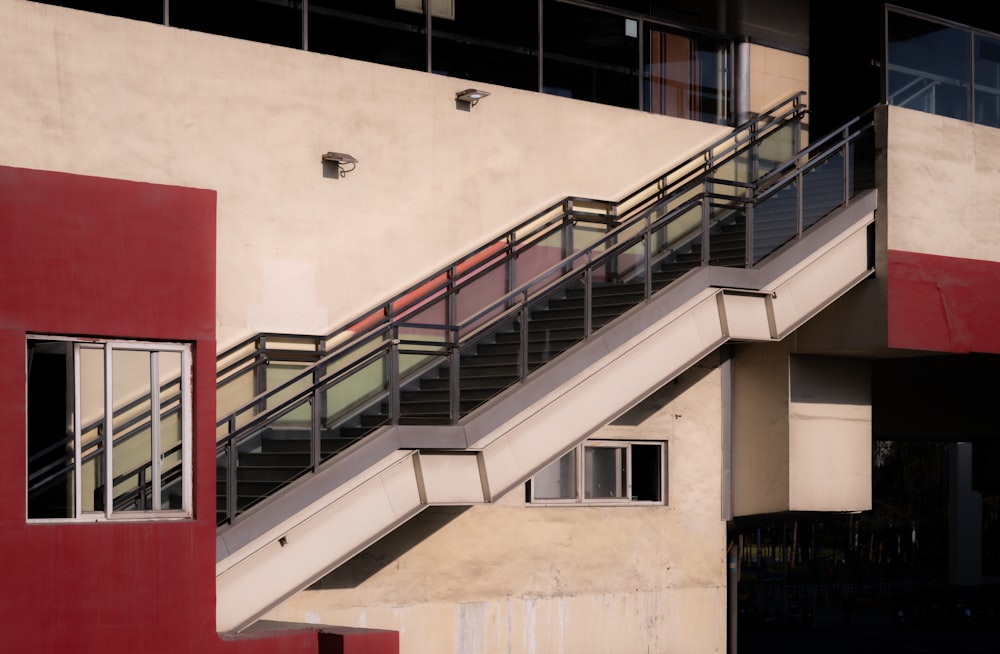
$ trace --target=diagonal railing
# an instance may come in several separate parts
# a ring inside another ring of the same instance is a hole
[[[384,312],[366,320],[366,330],[331,348],[316,364],[218,421],[229,432],[219,442],[217,453],[225,489],[225,505],[219,507],[221,523],[231,520],[265,496],[252,493],[240,497],[240,463],[264,450],[267,442],[294,432],[306,438],[308,461],[274,489],[308,472],[375,429],[388,424],[452,424],[613,319],[666,286],[692,267],[714,264],[750,267],[797,237],[825,215],[848,202],[858,190],[871,187],[873,178],[859,161],[870,161],[871,121],[866,116],[780,163],[758,168],[760,174],[752,183],[726,173],[725,165],[752,165],[737,161],[743,150],[691,180],[642,203],[626,220],[608,220],[608,214],[572,214],[570,218],[479,260],[462,271],[457,263],[440,281],[400,305],[387,305]],[[478,377],[468,374],[489,349],[505,345],[515,358]],[[539,317],[575,293],[580,307],[563,329]],[[407,408],[406,393],[432,396],[420,409]],[[621,302],[606,311],[608,291]],[[734,234],[740,241],[737,258],[731,256]],[[490,377],[489,387],[477,382]]]
[[[712,171],[733,181],[754,179],[797,149],[800,124],[807,111],[797,93],[615,203],[573,196],[555,204],[404,291],[375,310],[359,316],[342,328],[320,336],[259,333],[218,355],[217,383],[220,408],[235,407],[219,420],[219,434],[223,443],[244,442],[239,434],[266,421],[303,423],[302,409],[296,402],[316,384],[353,389],[333,394],[337,398],[316,397],[316,412],[323,414],[322,424],[335,424],[328,406],[363,408],[388,395],[385,389],[413,376],[462,340],[453,327],[441,328],[442,322],[452,325],[475,312],[466,298],[478,296],[489,286],[487,297],[497,296],[497,287],[508,291],[544,272],[550,262],[584,251],[602,234],[615,235],[619,228],[650,212],[663,211],[698,191],[698,178]],[[72,464],[70,453],[66,461],[49,463],[29,480],[29,495],[65,474],[63,468]],[[145,491],[142,466],[122,476],[135,478],[135,487],[129,496],[115,499],[127,503],[139,499]],[[133,427],[116,437],[116,445],[142,432],[141,416]],[[396,340],[398,349],[393,366],[384,361],[385,344]],[[378,378],[367,391],[358,378]],[[313,462],[327,456],[313,447]],[[458,399],[448,419],[461,412]],[[476,321],[488,321],[489,315],[480,311]],[[115,414],[133,411],[128,406],[116,409]],[[89,452],[91,459],[101,452]]]

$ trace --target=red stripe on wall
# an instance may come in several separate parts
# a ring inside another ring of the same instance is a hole
[[[1000,353],[1000,262],[958,258],[890,250],[888,254],[888,346],[898,348],[958,353],[973,352]]]

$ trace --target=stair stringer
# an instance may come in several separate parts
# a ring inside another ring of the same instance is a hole
[[[430,505],[487,503],[501,496],[729,340],[772,341],[781,339],[873,273],[869,228],[874,222],[875,192],[868,192],[856,198],[755,270],[703,267],[687,274],[662,293],[628,313],[455,426],[395,426],[380,430],[307,479],[302,480],[219,534],[217,541],[217,630],[237,632]]]

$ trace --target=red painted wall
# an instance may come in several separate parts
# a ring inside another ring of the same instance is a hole
[[[0,167],[0,426],[0,565],[3,569],[0,599],[3,651],[32,653],[134,652],[174,654],[196,652],[319,652],[317,633],[297,632],[287,637],[223,642],[215,632],[214,418],[215,412],[215,192]],[[27,524],[26,519],[26,450],[25,333],[60,334],[186,341],[194,344],[195,519],[181,522],[138,522],[106,524]]]
[[[1000,263],[987,261],[948,257],[890,250],[888,256],[888,346],[895,348],[961,353],[969,352],[1000,353]]]

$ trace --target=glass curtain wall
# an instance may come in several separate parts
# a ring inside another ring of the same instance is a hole
[[[1000,36],[920,14],[889,8],[886,15],[886,101],[890,104],[991,126],[1000,126]]]
[[[203,32],[439,74],[480,83],[488,83],[719,124],[731,124],[731,79],[732,39],[715,33],[668,23],[642,12],[661,13],[671,8],[672,2],[633,3],[608,0],[609,4],[576,0],[509,0],[501,4],[470,0],[170,0],[136,0],[126,3],[103,0],[37,0],[46,3],[143,20]]]

